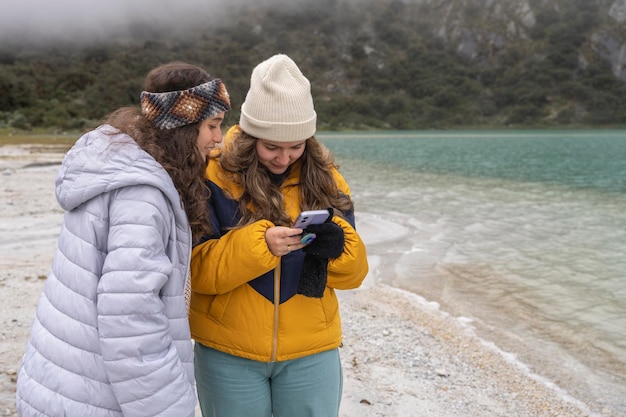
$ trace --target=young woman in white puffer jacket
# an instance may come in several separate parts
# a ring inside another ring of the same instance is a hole
[[[111,114],[103,125],[81,137],[65,157],[56,179],[57,199],[65,214],[52,267],[39,302],[17,381],[16,405],[20,416],[128,417],[132,416],[193,417],[196,404],[192,350],[185,297],[192,242],[211,230],[205,207],[207,192],[204,177],[208,152],[222,140],[221,123],[231,103],[224,85],[199,67],[175,61],[156,68],[147,75],[140,107],[125,107]]]

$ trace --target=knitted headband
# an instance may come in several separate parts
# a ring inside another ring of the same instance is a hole
[[[229,95],[224,85],[220,79],[214,79],[206,83],[184,90],[159,93],[154,93],[143,91],[141,95],[141,109],[146,118],[152,122],[158,129],[170,129],[179,127],[206,119],[224,111],[231,110]]]

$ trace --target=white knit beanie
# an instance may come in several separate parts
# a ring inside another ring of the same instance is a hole
[[[252,136],[263,139],[279,142],[292,142],[305,140],[313,136],[316,131],[316,118],[309,80],[305,77],[292,59],[282,54],[277,54],[261,63],[254,68],[250,81],[250,88],[242,105],[239,125],[243,131]]]

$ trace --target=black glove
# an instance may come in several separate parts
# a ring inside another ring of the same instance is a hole
[[[314,255],[306,254],[302,266],[302,270],[299,283],[297,289],[297,293],[308,297],[317,298],[323,297],[327,281],[327,269],[328,259],[323,259]]]
[[[324,259],[338,258],[343,252],[344,246],[344,233],[342,227],[331,221],[326,223],[309,225],[305,230],[305,233],[313,233],[317,236],[311,243],[301,249],[306,253],[317,256]]]
[[[309,244],[302,249],[305,254],[299,284],[297,289],[297,293],[308,297],[319,298],[323,297],[327,281],[327,268],[329,259],[339,257],[343,252],[345,239],[343,229],[338,225],[331,221],[332,214],[325,223],[312,225],[308,226],[305,230],[306,233],[315,233],[316,237],[314,241]]]

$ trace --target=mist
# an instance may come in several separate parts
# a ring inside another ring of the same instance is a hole
[[[190,27],[200,24],[212,25],[229,23],[223,21],[228,12],[236,11],[236,8],[250,5],[258,6],[295,4],[293,0],[229,0],[225,1],[211,0],[60,0],[3,0],[0,6],[0,42],[7,44],[26,42],[50,42],[58,41],[81,42],[106,40],[111,37],[123,37],[133,33],[137,27],[149,28],[153,31],[165,31],[164,35],[171,36],[184,35]]]

